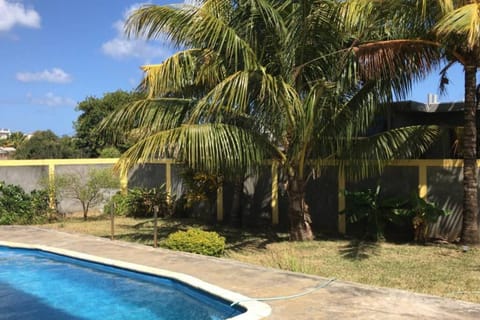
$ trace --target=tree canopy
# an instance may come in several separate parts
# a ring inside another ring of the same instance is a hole
[[[290,235],[292,240],[308,240],[313,238],[309,208],[305,200],[305,188],[314,168],[326,160],[356,160],[357,167],[349,172],[358,178],[378,170],[385,162],[400,156],[410,156],[423,152],[438,132],[434,128],[410,127],[364,137],[381,103],[391,100],[393,92],[401,94],[420,69],[410,68],[386,77],[366,78],[362,67],[371,61],[361,61],[355,54],[351,32],[343,22],[341,1],[301,1],[249,0],[241,1],[207,0],[196,1],[193,5],[171,6],[146,5],[133,12],[127,21],[126,30],[129,35],[155,38],[164,35],[182,50],[157,65],[144,65],[145,76],[141,86],[147,96],[112,113],[103,124],[104,129],[113,128],[138,134],[141,139],[122,155],[120,166],[125,169],[136,163],[163,157],[173,157],[195,169],[228,176],[251,170],[264,164],[266,159],[278,161],[288,180],[286,184],[289,199]],[[368,35],[376,40],[386,32],[377,25],[377,32]]]
[[[50,130],[44,131],[35,131],[29,138],[25,138],[25,140],[18,145],[15,154],[15,159],[51,159],[56,158],[60,159],[69,158],[76,158],[80,157],[80,152],[76,147],[74,140],[70,137],[67,136],[59,137]]]
[[[104,94],[102,98],[88,97],[79,103],[75,110],[82,112],[74,124],[76,132],[77,144],[86,157],[98,157],[104,148],[110,147],[114,147],[121,152],[125,151],[131,144],[130,138],[126,136],[120,131],[116,132],[115,136],[115,140],[106,140],[103,135],[96,130],[100,122],[107,116],[115,110],[120,108],[127,103],[137,100],[141,97],[141,93],[129,92],[120,90]]]

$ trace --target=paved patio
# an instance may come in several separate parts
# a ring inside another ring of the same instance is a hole
[[[327,280],[320,277],[310,276],[251,265],[227,259],[214,258],[153,248],[141,245],[78,234],[67,233],[38,227],[20,226],[0,226],[0,241],[4,241],[47,246],[137,264],[184,273],[220,287],[251,297],[267,297],[292,295],[311,289]],[[425,295],[416,294],[399,290],[374,287],[341,281],[337,280],[326,287],[300,297],[288,300],[268,301],[273,313],[266,319],[436,319],[480,319],[480,304],[471,303]]]

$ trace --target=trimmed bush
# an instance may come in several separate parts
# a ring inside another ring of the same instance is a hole
[[[220,236],[218,233],[205,231],[196,228],[192,228],[185,231],[178,231],[169,235],[162,245],[169,249],[211,256],[219,256],[223,255],[225,246],[225,238]]]

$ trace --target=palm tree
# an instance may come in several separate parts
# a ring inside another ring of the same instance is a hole
[[[242,1],[207,0],[181,6],[145,6],[135,11],[128,19],[126,29],[129,35],[155,38],[164,35],[182,50],[158,65],[144,66],[145,76],[140,88],[147,93],[147,97],[113,113],[103,124],[103,129],[114,128],[126,131],[133,130],[144,137],[123,155],[118,165],[125,170],[136,163],[160,157],[173,157],[195,169],[238,178],[239,174],[261,167],[267,159],[278,161],[287,177],[286,185],[289,202],[290,236],[292,240],[313,240],[310,212],[305,199],[305,188],[314,168],[319,168],[323,160],[336,159],[341,161],[354,157],[361,160],[362,167],[352,172],[358,176],[363,176],[378,168],[379,162],[423,151],[435,135],[436,131],[418,127],[406,128],[373,136],[368,139],[358,140],[372,122],[378,105],[389,97],[392,90],[391,82],[385,80],[363,81],[356,60],[352,58],[350,36],[344,34],[339,20],[338,3],[327,1],[246,0]],[[377,160],[374,166],[364,160]]]
[[[12,132],[8,138],[2,142],[2,145],[6,147],[11,147],[16,148],[24,142],[26,138],[25,134],[19,131],[15,132]]]
[[[466,244],[479,244],[478,214],[477,149],[476,111],[478,103],[476,77],[477,69],[480,65],[480,2],[476,0],[457,1],[453,0],[426,0],[406,1],[391,0],[376,2],[361,0],[346,1],[345,12],[350,25],[362,28],[361,20],[375,18],[383,21],[386,28],[396,26],[394,32],[379,41],[366,41],[360,37],[356,39],[355,50],[359,59],[366,63],[362,65],[368,78],[380,77],[390,72],[401,74],[412,67],[423,69],[417,74],[422,75],[431,70],[432,66],[443,60],[447,64],[441,71],[441,88],[448,84],[447,71],[452,65],[459,63],[464,67],[465,83],[464,95],[463,174],[464,193],[463,204],[463,221],[461,241]],[[420,64],[412,63],[409,67],[405,62],[411,63],[413,58],[424,62]],[[406,81],[405,90],[410,89],[411,82]]]

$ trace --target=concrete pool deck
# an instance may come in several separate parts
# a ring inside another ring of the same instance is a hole
[[[186,274],[222,288],[250,297],[266,297],[287,296],[311,290],[329,279],[256,266],[227,259],[215,258],[165,250],[121,241],[112,241],[107,239],[80,234],[73,234],[39,227],[21,226],[0,226],[0,241],[52,247],[84,254],[132,263]],[[336,280],[327,286],[300,297],[288,300],[266,301],[272,310],[271,315],[265,319],[330,319],[334,318],[353,319],[480,319],[480,304],[412,293],[406,291],[368,286]]]

